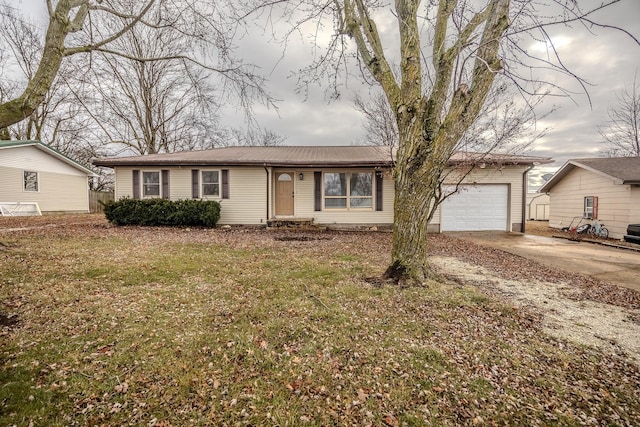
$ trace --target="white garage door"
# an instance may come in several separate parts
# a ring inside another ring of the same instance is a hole
[[[508,184],[494,185],[461,186],[459,192],[446,199],[441,206],[441,231],[466,231],[499,230],[504,231],[508,230],[507,224],[508,206]]]

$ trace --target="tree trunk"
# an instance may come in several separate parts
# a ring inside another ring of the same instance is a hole
[[[384,277],[402,285],[419,285],[433,275],[427,260],[427,226],[432,217],[432,207],[436,200],[439,183],[448,155],[432,150],[435,142],[426,136],[423,127],[425,121],[416,119],[410,126],[403,127],[399,133],[399,145],[398,156],[394,173],[395,194],[394,205],[394,223],[392,247],[392,262],[385,273]]]

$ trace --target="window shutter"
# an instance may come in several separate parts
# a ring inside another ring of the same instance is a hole
[[[161,192],[162,198],[167,199],[171,198],[170,197],[169,176],[169,170],[161,170],[161,178],[162,188]]]
[[[592,215],[592,219],[598,219],[598,198],[599,197],[595,196],[593,198],[593,206]]]
[[[375,206],[376,211],[383,211],[383,172],[379,171],[375,173],[376,198]]]
[[[192,198],[196,199],[200,198],[199,183],[199,170],[195,169],[196,170],[192,170]]]
[[[133,183],[132,181],[133,189],[133,199],[140,199],[140,171],[138,170],[134,170],[132,171]]]
[[[322,172],[315,171],[314,174],[314,211],[322,211]]]
[[[229,197],[229,170],[222,169],[224,170],[220,171],[222,172],[222,198],[224,199],[228,199]]]

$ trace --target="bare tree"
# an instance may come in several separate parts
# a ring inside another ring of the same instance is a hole
[[[238,94],[238,103],[246,109],[250,109],[251,102],[257,98],[267,103],[272,101],[264,89],[262,79],[254,73],[254,68],[237,61],[232,57],[232,47],[230,40],[234,33],[234,27],[221,18],[222,9],[213,3],[197,9],[197,4],[189,0],[175,0],[171,2],[159,2],[155,0],[147,0],[143,2],[132,2],[128,0],[46,0],[49,20],[41,56],[33,76],[19,95],[0,104],[0,130],[19,122],[30,116],[42,102],[57,76],[65,58],[82,53],[101,52],[124,57],[141,62],[164,60],[181,60],[197,64],[223,77],[225,88]],[[189,36],[198,41],[200,48],[197,52],[179,51],[160,58],[134,57],[118,51],[114,43],[137,26],[145,26],[149,28],[171,30],[176,37]],[[157,3],[160,11],[151,17],[150,12]],[[101,25],[109,22],[113,25]]]
[[[617,96],[615,105],[609,107],[608,112],[609,120],[602,126],[598,127],[598,132],[602,137],[605,148],[602,152],[608,157],[640,157],[640,87],[635,77],[631,89],[627,88],[620,92]]]
[[[81,146],[89,141],[87,132],[88,118],[82,114],[82,109],[75,101],[78,90],[72,91],[71,86],[76,87],[79,82],[74,77],[75,70],[72,63],[61,64],[56,77],[40,103],[27,118],[6,128],[7,139],[16,139],[39,140],[89,165],[89,157],[77,156],[78,152],[86,151]],[[5,6],[0,14],[0,19],[5,29],[0,35],[0,45],[4,51],[9,51],[7,63],[13,65],[13,69],[3,73],[3,78],[0,82],[0,99],[4,101],[17,93],[20,84],[32,80],[35,76],[43,48],[42,35],[37,26],[20,16],[13,10]]]
[[[217,102],[221,95],[213,85],[214,79],[212,72],[182,58],[170,58],[176,51],[194,51],[193,40],[185,36],[179,37],[167,27],[161,28],[152,28],[141,26],[132,29],[113,43],[120,55],[112,55],[100,52],[92,57],[91,71],[85,83],[93,88],[95,96],[83,104],[106,136],[107,140],[115,150],[146,154],[181,151],[212,146],[215,134]],[[150,19],[163,12],[158,8],[150,12]],[[139,61],[134,58],[163,58],[149,61]]]
[[[255,126],[251,126],[246,130],[242,130],[237,128],[223,129],[220,140],[218,145],[223,146],[261,146],[265,147],[270,146],[279,146],[283,145],[286,138],[269,129],[256,128]]]
[[[549,68],[571,75],[558,58],[546,30],[547,25],[565,23],[583,23],[592,28],[599,25],[590,18],[596,10],[601,10],[618,1],[612,0],[585,11],[576,0],[550,0],[546,3],[561,8],[560,14],[548,14],[544,12],[545,1],[493,0],[474,1],[460,0],[396,0],[394,4],[372,0],[291,0],[268,3],[258,2],[253,6],[259,13],[282,16],[292,25],[288,34],[314,34],[317,48],[315,59],[310,66],[302,70],[302,83],[313,82],[326,77],[333,83],[339,81],[339,71],[347,69],[348,59],[355,56],[365,76],[381,87],[397,125],[398,133],[397,160],[393,175],[395,187],[393,240],[390,266],[384,276],[406,283],[421,283],[431,274],[427,259],[427,225],[441,199],[439,189],[448,160],[464,136],[477,120],[482,112],[497,76],[502,75],[516,86],[521,93],[535,92],[539,87],[530,77],[517,74],[525,65],[532,72],[531,61],[537,60],[538,67]],[[549,42],[550,49],[548,57],[534,58],[524,46],[524,36]],[[381,32],[393,20],[396,24],[397,33]],[[335,29],[328,41],[325,28]]]

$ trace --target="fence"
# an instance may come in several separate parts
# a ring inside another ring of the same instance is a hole
[[[102,204],[114,200],[114,192],[89,191],[89,205],[91,213],[102,213],[104,208]]]

